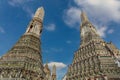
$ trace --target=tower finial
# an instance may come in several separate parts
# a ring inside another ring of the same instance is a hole
[[[82,24],[86,22],[89,22],[89,20],[85,12],[82,10],[81,15],[81,20]]]
[[[45,67],[48,67],[48,61],[46,61]]]
[[[54,63],[52,71],[52,79],[50,80],[56,80],[56,75],[57,77],[56,72],[56,65]]]
[[[34,16],[35,17],[40,18],[42,21],[44,17],[44,9],[45,8],[41,7],[39,8],[38,8]]]
[[[45,8],[41,7],[39,8],[38,8],[32,20],[28,26],[28,27],[25,34],[34,34],[38,36],[39,37],[40,36],[42,31],[42,28],[43,24],[42,26],[44,15],[44,9]]]
[[[54,74],[55,76],[56,72],[56,65],[55,64],[53,65],[52,74]]]

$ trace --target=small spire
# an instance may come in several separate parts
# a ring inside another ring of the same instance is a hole
[[[85,12],[83,10],[81,13],[81,21],[82,23],[89,22],[89,20]]]
[[[48,61],[47,59],[45,66],[46,67],[48,67]]]
[[[45,68],[48,68],[48,63],[46,63],[45,66]]]
[[[56,65],[55,64],[53,65],[52,74],[55,75],[56,75]]]
[[[44,12],[45,14],[44,9],[43,7],[39,7],[36,12],[34,16],[35,17],[40,18],[42,21],[44,17]]]

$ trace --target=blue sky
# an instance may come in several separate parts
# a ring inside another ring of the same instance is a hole
[[[45,10],[45,15],[43,24],[44,24],[43,28],[44,27],[41,38],[42,43],[41,47],[42,49],[42,53],[43,61],[44,63],[48,62],[50,67],[54,64],[58,65],[57,66],[58,80],[61,80],[67,69],[67,65],[68,65],[73,62],[72,61],[74,53],[79,47],[80,45],[80,16],[81,10],[83,10],[87,13],[90,20],[95,25],[98,30],[98,31],[102,38],[106,41],[111,41],[118,47],[116,48],[120,48],[120,32],[119,34],[120,26],[120,1],[118,0],[0,0],[0,56],[1,56],[7,52],[17,41],[20,37],[25,31],[27,27],[27,26],[35,12],[38,7],[43,6]]]

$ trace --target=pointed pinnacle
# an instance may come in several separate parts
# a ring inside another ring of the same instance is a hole
[[[36,12],[34,16],[35,17],[40,18],[42,21],[44,17],[44,12],[45,14],[44,9],[43,7],[39,7]]]
[[[81,19],[82,23],[89,22],[89,20],[85,12],[83,10],[81,13]]]
[[[54,64],[52,69],[52,73],[55,74],[56,74],[56,65]]]

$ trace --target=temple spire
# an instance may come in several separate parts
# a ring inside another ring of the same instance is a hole
[[[44,9],[45,8],[42,7],[38,8],[34,16],[35,17],[39,18],[39,19],[43,20],[44,16]]]
[[[85,12],[83,10],[81,13],[81,23],[80,30],[81,40],[81,44],[87,43],[89,41],[93,39],[95,40],[96,39],[102,40],[97,32],[96,28],[94,26],[89,20]]]
[[[39,7],[35,13],[34,17],[33,18],[28,26],[27,30],[26,30],[25,34],[34,34],[38,36],[38,38],[41,34],[42,30],[42,26],[44,15],[44,9],[45,8],[41,7],[40,8]]]
[[[53,65],[52,74],[55,75],[56,75],[56,65]]]
[[[52,72],[52,80],[56,80],[56,65],[53,65]]]
[[[42,27],[43,22],[42,20],[44,15],[44,11],[43,8],[39,8],[36,12],[35,16],[34,16],[29,24],[28,24],[26,32],[22,35],[15,45],[4,55],[0,58],[0,80],[46,80],[46,74],[44,70],[42,58],[41,52],[42,54],[41,47],[41,41],[40,37],[42,29],[43,25]]]
[[[87,23],[85,22],[89,22],[89,20],[85,12],[83,10],[81,13],[81,20],[82,24]]]

